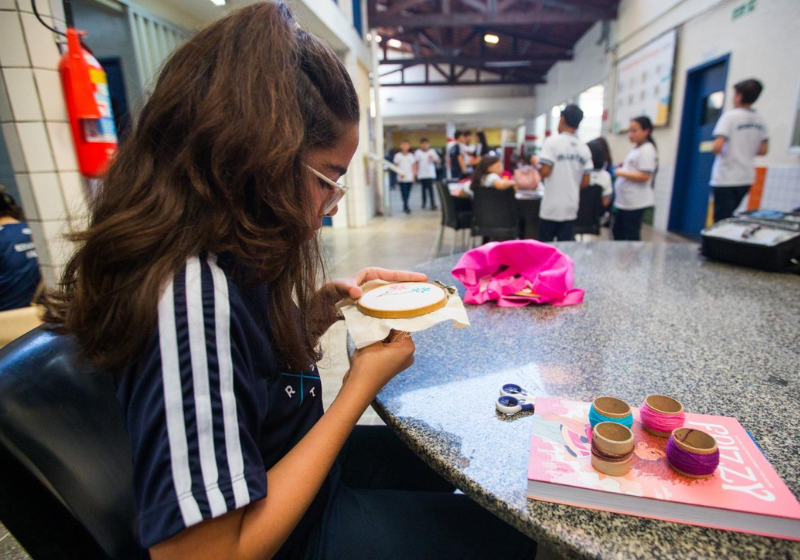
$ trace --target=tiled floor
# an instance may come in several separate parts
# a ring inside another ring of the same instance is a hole
[[[412,213],[406,216],[398,211],[402,206],[399,194],[395,189],[392,204],[396,215],[373,219],[367,227],[355,229],[324,229],[323,238],[328,265],[329,277],[333,278],[352,274],[365,267],[372,266],[396,269],[408,269],[436,257],[435,253],[440,227],[440,212],[419,209],[419,192],[412,192]],[[346,348],[346,332],[341,321],[329,331],[321,341],[325,356],[319,365],[323,383],[323,401],[326,409],[336,396],[341,386],[341,380],[348,367]],[[0,523],[0,560],[22,560],[30,558]],[[646,240],[683,241],[679,237],[652,231],[649,227],[645,226],[642,237]],[[363,424],[383,423],[370,407],[359,421]],[[444,252],[449,252],[452,232],[448,230],[445,235]],[[604,229],[601,239],[609,239],[608,230]],[[457,243],[456,251],[463,250]]]

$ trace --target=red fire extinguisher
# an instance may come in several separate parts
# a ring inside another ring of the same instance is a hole
[[[67,32],[67,50],[58,64],[79,165],[80,172],[89,177],[99,177],[103,175],[116,151],[118,141],[111,106],[106,74],[94,56],[82,47],[79,37],[87,33],[68,27]]]

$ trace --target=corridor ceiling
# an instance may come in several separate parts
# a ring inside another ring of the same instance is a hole
[[[577,40],[596,22],[616,19],[618,0],[368,0],[369,24],[381,37],[382,56],[379,63],[387,67],[382,76],[399,73],[401,78],[388,85],[412,85],[405,80],[405,70],[417,66],[424,66],[424,81],[414,80],[413,85],[481,85],[544,83],[544,77],[555,62],[572,60],[572,51]],[[494,35],[498,40],[495,44],[485,41],[486,35]]]

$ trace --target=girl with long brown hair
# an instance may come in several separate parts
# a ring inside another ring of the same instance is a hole
[[[430,470],[385,429],[353,430],[358,419],[386,382],[413,363],[414,343],[404,332],[355,352],[345,384],[323,417],[317,360],[319,336],[336,320],[335,301],[345,296],[360,297],[362,284],[370,279],[425,280],[422,274],[371,269],[315,287],[323,274],[317,234],[324,216],[334,214],[347,188],[335,182],[345,173],[358,144],[359,107],[355,90],[341,62],[327,46],[298,27],[285,4],[261,2],[244,8],[202,31],[176,51],[164,67],[136,125],[106,175],[87,230],[75,236],[80,248],[66,267],[61,290],[50,295],[49,323],[76,338],[86,359],[115,376],[133,457],[133,491],[139,516],[139,538],[154,560],[175,559],[338,558],[485,557],[499,539],[516,554],[533,551],[531,542],[477,506]],[[490,534],[481,548],[475,535]]]

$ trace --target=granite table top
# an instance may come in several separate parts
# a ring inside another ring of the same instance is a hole
[[[616,396],[636,406],[650,393],[664,393],[679,399],[690,412],[736,417],[751,434],[795,496],[800,496],[800,336],[800,276],[762,272],[708,261],[698,253],[698,245],[686,243],[596,242],[557,244],[575,262],[575,286],[587,290],[583,305],[568,307],[498,308],[494,303],[467,307],[473,328],[457,330],[444,323],[414,336],[417,348],[415,364],[384,387],[373,405],[379,414],[412,449],[471,498],[557,554],[570,558],[800,558],[800,543],[528,500],[526,496],[531,412],[508,418],[496,412],[494,402],[503,383],[515,382],[537,395],[587,401],[602,395]],[[465,290],[450,274],[460,254],[421,264],[415,269]]]

